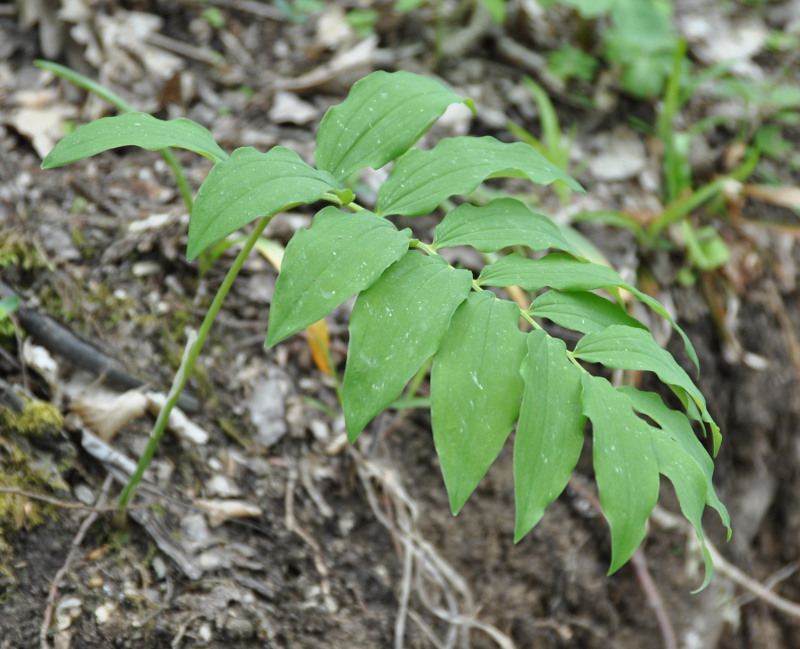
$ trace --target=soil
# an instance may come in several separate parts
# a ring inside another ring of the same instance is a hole
[[[14,524],[1,523],[0,648],[272,647],[277,648],[463,647],[628,649],[665,646],[712,649],[800,647],[800,621],[737,583],[737,570],[791,601],[800,601],[800,448],[796,432],[800,423],[796,217],[792,211],[763,202],[730,200],[727,218],[698,213],[715,225],[733,253],[723,269],[699,274],[693,287],[674,281],[684,259],[679,249],[642,251],[625,232],[590,224],[583,231],[616,263],[639,269],[685,327],[698,350],[702,371],[699,383],[726,438],[716,462],[715,486],[731,513],[735,535],[727,544],[719,522],[709,514],[705,531],[724,557],[708,590],[690,594],[703,580],[693,536],[665,515],[653,519],[642,554],[609,578],[609,531],[595,507],[589,446],[572,483],[530,535],[513,544],[512,455],[507,447],[458,518],[451,517],[424,410],[384,413],[352,448],[345,443],[333,384],[315,365],[300,335],[268,351],[262,343],[276,271],[260,256],[249,259],[215,326],[189,390],[200,406],[187,414],[209,437],[202,442],[167,435],[160,446],[149,479],[126,518],[77,504],[114,501],[125,480],[89,443],[87,406],[103,377],[80,369],[80,360],[56,349],[42,363],[20,316],[0,358],[0,379],[66,414],[63,426],[35,434],[0,425],[1,484],[49,496],[51,503],[25,497]],[[351,82],[375,68],[433,73],[473,97],[488,116],[472,124],[470,132],[507,138],[503,114],[537,124],[515,86],[525,71],[500,41],[511,38],[529,51],[548,46],[567,13],[557,10],[533,30],[488,28],[471,36],[470,11],[451,17],[445,57],[437,60],[432,7],[398,17],[387,2],[373,3],[380,11],[373,41],[334,35],[342,24],[328,5],[325,32],[318,13],[286,12],[272,4],[213,2],[223,25],[215,28],[199,2],[114,1],[83,14],[57,16],[46,7],[0,13],[0,151],[0,280],[21,295],[23,308],[90,342],[154,389],[166,390],[179,363],[187,328],[197,328],[235,252],[229,250],[204,274],[183,258],[188,218],[168,168],[154,153],[125,148],[46,173],[39,168],[48,119],[87,121],[109,112],[108,107],[33,67],[34,58],[51,57],[99,79],[139,108],[163,117],[188,116],[210,127],[223,147],[288,145],[307,157],[313,149],[314,126],[328,106],[341,100]],[[576,124],[578,144],[627,125],[628,115],[652,116],[654,103],[625,97],[618,90],[617,110],[599,113],[556,93],[556,107],[564,124]],[[604,183],[583,172],[579,177],[606,210],[633,206],[645,213],[653,198],[638,177]],[[136,459],[154,420],[146,413],[122,426],[110,442],[112,451]],[[133,30],[132,15],[161,20],[153,35],[112,49],[109,33]],[[335,361],[344,364],[348,304],[328,318]],[[270,225],[267,235],[284,243],[314,212],[300,209]],[[734,136],[717,129],[708,139],[709,169],[719,168]],[[193,188],[208,174],[209,162],[184,152],[178,154]],[[242,516],[210,516],[202,501],[233,500],[249,507]],[[276,119],[277,91],[292,92],[292,116]],[[711,110],[707,98],[685,110],[690,123]],[[660,508],[679,512],[672,488],[665,483]],[[29,473],[10,473],[11,456],[31,464]],[[366,44],[356,63],[342,63],[341,54]],[[542,192],[543,211],[563,211],[550,194]],[[22,108],[39,109],[34,127],[19,117]],[[795,185],[791,170],[776,166],[779,181]],[[658,616],[667,617],[675,635],[672,644]],[[778,61],[758,61],[769,74]],[[668,347],[683,359],[674,336]],[[313,116],[296,124],[301,109]],[[157,58],[171,50],[177,61]]]

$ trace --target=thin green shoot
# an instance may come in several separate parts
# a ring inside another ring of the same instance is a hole
[[[63,79],[87,91],[92,93],[108,102],[120,112],[132,112],[136,110],[132,105],[111,90],[70,68],[50,61],[37,60],[33,63],[38,68],[46,70]],[[174,153],[170,148],[164,148],[160,152],[172,172],[182,198],[190,215],[193,207],[193,194],[183,170]]]

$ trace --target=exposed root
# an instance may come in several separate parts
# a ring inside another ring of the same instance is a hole
[[[653,612],[661,634],[664,649],[677,649],[677,640],[672,622],[659,590],[649,571],[643,549],[640,546],[631,558],[631,563],[640,586]],[[576,474],[570,478],[569,484],[598,514],[602,514],[602,506],[597,496]]]
[[[469,633],[472,628],[483,631],[502,649],[515,649],[511,638],[495,627],[477,618],[477,611],[471,591],[465,580],[421,533],[418,527],[419,510],[417,505],[400,483],[394,471],[370,459],[351,446],[348,450],[354,459],[359,477],[371,508],[378,521],[393,534],[402,550],[403,571],[400,583],[399,605],[395,628],[395,649],[404,649],[407,620],[413,621],[434,647],[445,649],[470,647]],[[443,635],[435,630],[411,604],[414,594],[426,611],[447,624],[447,630]],[[395,518],[389,516],[385,507],[381,505],[381,498],[389,499]]]
[[[287,529],[301,538],[312,550],[314,564],[320,578],[320,587],[325,608],[332,613],[339,609],[332,595],[328,568],[324,561],[322,551],[319,545],[312,535],[297,522],[294,512],[294,494],[299,477],[298,470],[293,466],[290,468],[286,487],[285,504],[285,524]]]
[[[790,572],[785,575],[780,571],[767,582],[762,584],[754,579],[726,560],[707,537],[706,544],[713,560],[716,571],[720,574],[725,576],[749,592],[756,598],[781,611],[793,617],[800,619],[800,604],[786,599],[772,591],[770,587],[796,570],[796,566],[792,567]],[[652,520],[660,526],[667,529],[682,529],[694,539],[694,533],[683,519],[667,511],[657,505],[651,516]]]

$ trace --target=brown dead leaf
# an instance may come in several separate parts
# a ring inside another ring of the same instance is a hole
[[[194,505],[204,510],[207,514],[210,527],[218,527],[230,518],[257,517],[262,514],[261,508],[255,505],[242,500],[202,499],[198,499],[194,501]]]
[[[800,209],[800,187],[782,186],[773,186],[749,184],[745,184],[742,188],[742,194],[748,197],[763,201],[771,204],[792,209]]]
[[[330,337],[324,318],[306,328],[306,336],[313,360],[318,369],[328,376],[332,376],[333,372],[330,363]]]

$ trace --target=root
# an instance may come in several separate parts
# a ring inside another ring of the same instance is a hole
[[[792,566],[780,571],[764,584],[757,581],[726,560],[710,540],[706,537],[706,544],[713,560],[716,571],[729,579],[749,592],[752,596],[793,617],[800,619],[800,604],[783,598],[770,589],[777,582],[787,577],[795,571],[797,567]],[[683,519],[665,510],[657,505],[651,516],[652,520],[664,529],[682,529],[694,540],[694,534]]]
[[[418,527],[419,510],[417,504],[404,489],[393,470],[370,459],[353,447],[348,448],[355,462],[359,478],[376,519],[392,533],[402,551],[403,571],[400,584],[399,605],[395,628],[395,649],[404,649],[407,620],[413,621],[434,647],[445,649],[470,646],[469,633],[472,628],[483,631],[502,649],[514,649],[515,645],[510,637],[495,627],[477,618],[477,609],[468,583],[422,534]],[[447,624],[447,630],[443,635],[437,632],[412,605],[412,595],[416,597],[426,611]],[[394,514],[393,519],[387,512],[387,508],[381,505],[381,498],[387,499]]]

